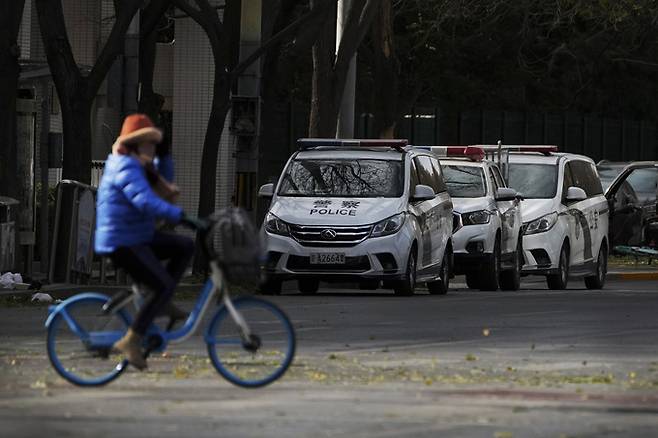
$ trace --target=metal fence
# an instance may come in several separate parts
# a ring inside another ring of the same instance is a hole
[[[417,107],[398,124],[397,137],[408,138],[412,144],[495,144],[499,139],[508,144],[554,144],[564,151],[587,155],[597,161],[603,159],[615,161],[658,160],[658,131],[656,122],[625,119],[614,119],[571,112],[555,113],[479,110],[472,110],[449,114],[436,107],[425,108]],[[367,138],[375,135],[370,130],[372,125],[370,115],[362,114],[358,119],[356,136]]]

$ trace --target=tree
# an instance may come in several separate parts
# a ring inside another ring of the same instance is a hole
[[[143,2],[139,0],[115,0],[115,22],[109,36],[94,65],[89,72],[82,72],[74,58],[66,29],[61,0],[35,0],[42,37],[48,62],[60,102],[63,127],[63,178],[89,183],[91,175],[91,109],[100,86],[115,60],[123,51],[125,35],[133,17]]]
[[[142,10],[140,17],[139,73],[139,82],[141,86],[141,97],[139,101],[139,111],[148,115],[158,125],[160,111],[164,102],[164,98],[153,90],[153,81],[157,48],[158,31],[160,26],[163,21],[167,22],[170,18],[165,15],[171,4],[171,0],[151,0],[147,7]]]
[[[239,42],[240,2],[236,0],[227,0],[223,12],[223,16],[220,20],[217,10],[211,6],[207,0],[193,0],[195,7],[189,0],[172,0],[174,4],[201,26],[208,37],[213,56],[214,66],[213,95],[202,152],[198,212],[198,216],[207,216],[215,210],[216,187],[216,174],[219,146],[225,120],[231,105],[231,91],[238,78],[246,69],[269,49],[291,35],[318,12],[312,10],[270,38],[248,57],[238,63],[235,48]],[[204,261],[198,256],[195,262],[195,271],[204,270]]]
[[[338,49],[336,51],[336,8],[332,9],[331,13],[327,15],[321,29],[321,34],[313,47],[313,70],[311,112],[309,124],[309,135],[315,137],[335,137],[338,117],[350,61],[357,51],[361,42],[368,31],[379,6],[379,1],[373,0],[352,0]],[[314,0],[312,4],[318,1]]]
[[[373,99],[374,128],[375,136],[379,138],[394,138],[397,121],[400,115],[398,110],[400,65],[397,57],[393,32],[393,14],[391,0],[382,0],[378,13],[373,22],[371,32],[372,52],[373,86],[375,91],[372,95]]]
[[[17,170],[16,103],[20,70],[19,62],[20,48],[17,42],[17,38],[24,6],[24,0],[0,0],[0,179],[1,195],[16,197],[20,191],[16,179]]]
[[[290,153],[290,132],[293,91],[301,82],[306,86],[304,75],[311,74],[310,60],[311,48],[319,36],[322,25],[327,15],[337,2],[324,0],[316,2],[317,13],[311,18],[307,24],[298,28],[297,32],[270,48],[265,54],[262,68],[261,91],[262,104],[261,109],[261,123],[259,159],[259,183],[264,184],[278,176]],[[308,2],[303,0],[283,0],[263,3],[263,17],[272,17],[271,25],[262,32],[266,38],[281,31],[305,14],[308,9]]]

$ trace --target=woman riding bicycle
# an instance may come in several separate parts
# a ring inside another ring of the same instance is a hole
[[[134,114],[126,117],[120,134],[105,164],[104,172],[98,189],[95,240],[95,251],[99,254],[109,256],[116,266],[124,268],[134,281],[145,285],[154,291],[140,309],[131,327],[123,337],[114,344],[114,348],[124,354],[131,364],[142,371],[147,365],[142,350],[142,341],[147,329],[157,315],[165,309],[194,252],[194,242],[188,238],[155,230],[155,219],[164,219],[174,224],[186,219],[181,208],[166,201],[155,193],[148,181],[145,166],[151,166],[156,152],[156,145],[162,141],[162,132],[154,126],[149,117],[143,114]],[[170,259],[165,268],[160,261],[165,259]]]

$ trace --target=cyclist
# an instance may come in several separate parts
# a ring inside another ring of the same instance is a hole
[[[141,347],[145,332],[155,317],[165,309],[193,254],[194,244],[190,238],[155,231],[155,220],[161,218],[175,224],[184,221],[196,223],[196,219],[186,218],[181,208],[166,201],[155,194],[147,179],[145,168],[153,162],[157,145],[162,139],[162,132],[154,126],[149,117],[143,114],[133,114],[125,118],[120,134],[105,164],[105,169],[98,189],[95,240],[95,252],[109,256],[117,266],[124,268],[136,282],[144,284],[154,291],[146,300],[125,336],[114,344],[114,348],[124,354],[131,364],[142,371],[147,365]],[[170,259],[166,267],[161,264],[160,259]]]

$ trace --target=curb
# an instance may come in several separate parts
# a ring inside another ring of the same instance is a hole
[[[648,271],[626,272],[613,272],[607,272],[607,280],[615,280],[638,281],[649,281],[658,280],[658,271]]]
[[[78,285],[54,284],[52,285],[44,285],[40,290],[14,289],[0,290],[0,296],[30,296],[37,292],[50,294],[54,298],[64,299],[82,292],[96,292],[110,294],[130,287],[127,285]],[[176,292],[193,292],[200,291],[204,284],[188,283],[181,283],[176,287]]]

